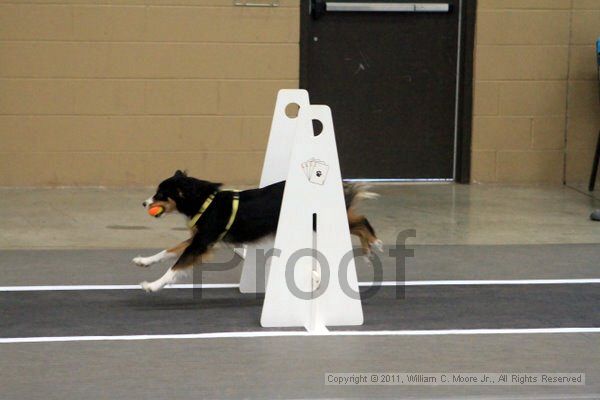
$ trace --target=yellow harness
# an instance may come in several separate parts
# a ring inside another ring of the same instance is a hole
[[[230,217],[224,231],[220,235],[217,240],[221,240],[227,233],[233,224],[235,220],[239,206],[239,190],[232,190],[233,193],[232,206]],[[216,191],[209,196],[202,205],[199,211],[188,223],[188,226],[191,230],[211,204],[215,197],[218,192]]]
[[[188,228],[192,229],[203,214],[212,202],[214,199],[217,192],[215,191],[214,193],[208,196],[208,197],[202,205],[198,213],[189,221],[188,222]]]

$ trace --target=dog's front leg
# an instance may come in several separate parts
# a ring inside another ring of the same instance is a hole
[[[153,264],[164,261],[169,260],[176,258],[181,255],[190,243],[191,239],[189,239],[169,249],[164,250],[158,253],[148,257],[144,257],[140,256],[134,258],[132,261],[135,264],[142,267],[148,267]]]
[[[176,283],[186,276],[192,270],[193,264],[200,261],[202,257],[200,256],[189,256],[185,254],[179,259],[175,265],[168,269],[166,273],[160,278],[152,282],[145,281],[140,283],[141,287],[147,292],[156,292],[162,290],[167,285]]]
[[[215,239],[210,240],[197,234],[185,247],[176,263],[160,278],[153,282],[143,282],[140,284],[143,289],[148,292],[155,292],[160,290],[166,285],[175,283],[187,274],[192,268],[194,264],[201,262],[203,257],[208,256],[210,245],[213,243]]]
[[[190,269],[175,269],[172,267],[167,270],[167,271],[162,277],[155,281],[151,282],[147,282],[145,281],[140,284],[143,289],[147,292],[154,292],[158,291],[162,289],[167,285],[176,283],[186,276],[189,270]]]
[[[138,256],[132,259],[132,263],[142,267],[148,267],[156,263],[175,258],[176,256],[175,254],[171,253],[167,250],[163,250],[158,253],[151,256],[146,257]]]

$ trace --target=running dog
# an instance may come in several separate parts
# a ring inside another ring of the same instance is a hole
[[[155,263],[173,259],[178,259],[161,278],[153,282],[142,282],[141,287],[148,292],[157,292],[165,286],[179,281],[193,265],[201,263],[216,243],[221,241],[230,244],[252,243],[276,233],[285,185],[285,180],[262,188],[239,191],[221,190],[222,184],[202,180],[191,177],[178,169],[173,176],[160,183],[154,195],[143,202],[143,206],[149,210],[159,207],[155,217],[177,212],[185,216],[191,233],[191,238],[175,246],[148,257],[137,256],[131,261],[138,266],[147,267]],[[364,255],[369,255],[373,246],[381,249],[381,243],[367,218],[355,212],[355,206],[362,199],[376,198],[377,194],[367,191],[364,186],[357,184],[344,184],[344,192],[350,233],[359,237]]]

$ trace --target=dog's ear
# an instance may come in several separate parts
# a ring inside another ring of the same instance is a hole
[[[187,171],[183,170],[185,171],[177,170],[174,175],[176,177],[187,177]]]

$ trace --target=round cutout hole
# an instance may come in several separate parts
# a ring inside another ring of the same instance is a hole
[[[323,125],[320,120],[314,119],[312,119],[313,132],[314,136],[317,136],[321,134],[323,130]]]
[[[289,103],[286,107],[285,109],[285,113],[288,118],[293,119],[297,117],[298,115],[299,110],[300,106],[296,103]]]

